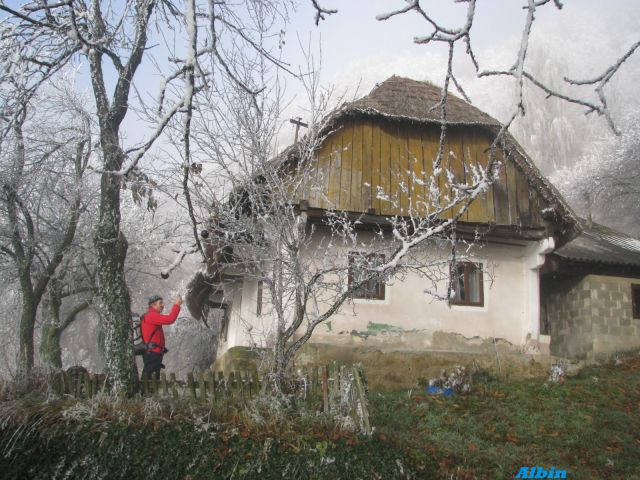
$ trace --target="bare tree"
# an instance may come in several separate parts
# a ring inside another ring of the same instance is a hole
[[[19,343],[18,376],[26,379],[34,366],[34,331],[38,307],[51,281],[73,242],[79,220],[84,207],[82,194],[83,180],[91,154],[91,131],[88,118],[71,103],[61,108],[55,101],[55,92],[51,90],[53,102],[44,101],[36,95],[31,96],[28,103],[22,104],[8,135],[3,140],[0,160],[7,175],[3,178],[0,200],[1,215],[0,234],[0,252],[4,266],[14,272],[20,287],[22,299],[19,327]]]
[[[95,275],[95,270],[82,272],[70,271],[71,263],[68,256],[49,283],[46,294],[42,303],[42,322],[39,351],[44,364],[49,367],[58,369],[62,368],[62,356],[61,339],[63,334],[77,319],[80,314],[91,306],[95,293],[92,276]],[[71,298],[74,303],[63,312],[63,300]],[[78,277],[86,281],[78,281]]]
[[[615,137],[606,137],[595,143],[594,148],[586,154],[573,166],[559,171],[553,178],[561,191],[574,207],[578,213],[587,219],[591,219],[636,235],[640,232],[638,225],[640,214],[638,206],[638,195],[640,195],[638,172],[640,145],[640,139],[638,127],[639,117],[635,114],[631,114],[620,123],[621,136]]]

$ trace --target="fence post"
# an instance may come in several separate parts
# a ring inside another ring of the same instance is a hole
[[[245,385],[246,373],[241,371],[242,372],[238,372],[238,378],[240,390],[241,399],[245,404],[247,400],[246,395],[247,395],[246,390],[247,385]]]
[[[167,380],[165,371],[164,373],[163,371],[161,374],[161,382],[164,396],[168,396],[169,394]]]
[[[170,377],[171,389],[172,395],[174,399],[178,399],[179,398],[178,391],[176,385],[176,377],[175,373],[171,373],[169,379]]]
[[[75,381],[74,396],[78,399],[82,398],[81,397],[82,389],[81,391],[82,384],[83,374],[82,372],[78,372],[75,376]]]
[[[318,367],[316,366],[312,366],[311,369],[311,387],[312,397],[316,397],[318,393]]]
[[[237,397],[236,390],[236,383],[235,372],[230,372],[229,375],[228,386],[229,384],[230,394],[231,398],[235,399]]]
[[[86,392],[87,398],[89,398],[93,397],[94,393],[93,388],[93,374],[87,373],[85,380]]]
[[[195,400],[197,399],[196,392],[196,386],[194,381],[194,377],[192,372],[188,372],[187,377],[188,388],[189,388],[191,398]]]
[[[246,372],[247,376],[248,388],[249,397],[250,401],[253,397],[255,393],[256,386],[255,384],[255,380],[253,372],[249,371]]]
[[[354,377],[356,396],[361,408],[362,418],[364,429],[367,435],[371,434],[371,430],[366,394],[364,386],[364,376],[361,364],[357,367],[355,364],[352,368]]]
[[[62,374],[62,394],[67,394],[71,393],[70,378],[68,372],[63,371]]]
[[[228,386],[226,382],[224,377],[224,373],[221,371],[219,372],[218,373],[218,385],[220,389],[222,389],[221,395],[226,396],[228,393],[227,388]]]
[[[201,395],[200,399],[203,403],[206,402],[207,396],[207,392],[205,379],[204,374],[202,371],[199,376],[199,387]]]
[[[61,372],[57,372],[53,375],[52,382],[52,387],[55,393],[60,396],[64,394],[64,380],[63,373]]]
[[[321,372],[322,394],[323,406],[323,410],[325,413],[329,412],[329,406],[328,373],[328,369],[326,365],[320,366]]]
[[[210,385],[210,402],[213,406],[215,404],[216,398],[215,376],[213,372],[209,369],[207,375]]]
[[[99,382],[99,374],[95,374],[93,375],[92,376],[92,388],[93,394],[94,396],[98,394],[100,389]]]
[[[330,411],[334,404],[339,404],[340,394],[340,368],[336,362],[332,362],[328,367],[328,382],[329,386],[328,391],[329,400],[328,402]]]

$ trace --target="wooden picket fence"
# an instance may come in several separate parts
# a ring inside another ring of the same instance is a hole
[[[347,366],[334,363],[329,365],[298,368],[292,379],[295,384],[293,388],[296,398],[325,412],[337,412],[350,416],[363,432],[371,431],[367,403],[367,389],[363,370],[360,365]],[[266,377],[258,375],[254,372],[230,372],[226,378],[222,371],[215,373],[209,370],[196,374],[192,372],[187,373],[185,381],[179,381],[174,373],[167,375],[163,372],[160,379],[144,380],[140,386],[140,394],[145,397],[187,399],[197,403],[214,405],[222,401],[244,404],[269,388]],[[67,370],[54,375],[51,381],[52,390],[59,395],[68,395],[78,398],[91,398],[105,388],[105,375],[79,371]]]

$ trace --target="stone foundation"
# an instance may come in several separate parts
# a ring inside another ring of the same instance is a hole
[[[439,376],[443,368],[448,370],[457,365],[470,367],[476,365],[503,379],[515,379],[547,376],[550,365],[556,361],[554,357],[548,356],[494,352],[475,353],[420,351],[385,351],[369,348],[312,343],[307,343],[295,357],[294,368],[310,365],[326,365],[334,361],[344,364],[362,363],[370,390],[390,391],[413,388],[424,389],[429,379]],[[247,370],[256,370],[256,365],[261,355],[256,351],[245,347],[233,347],[217,360],[211,368],[216,371],[222,370],[227,374],[232,371]]]

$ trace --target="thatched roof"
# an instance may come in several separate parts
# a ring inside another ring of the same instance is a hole
[[[337,113],[338,117],[357,114],[376,115],[398,119],[411,120],[418,122],[441,123],[442,117],[439,105],[442,94],[442,88],[425,81],[419,81],[394,75],[378,85],[366,96],[343,106]],[[447,99],[447,124],[456,125],[473,125],[500,126],[499,122],[487,114],[465,101],[450,93]]]
[[[607,264],[640,267],[640,240],[602,225],[581,219],[583,231],[578,237],[556,250],[554,254],[564,259],[576,262],[595,264]]]

